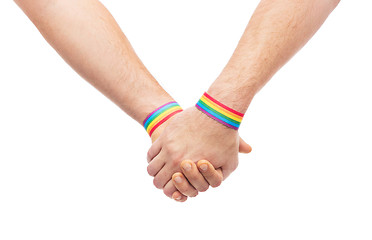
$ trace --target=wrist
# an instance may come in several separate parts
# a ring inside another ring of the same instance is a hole
[[[158,96],[148,97],[145,99],[141,99],[138,101],[134,100],[118,106],[124,111],[135,120],[140,124],[143,125],[143,122],[146,117],[155,109],[167,103],[174,101],[170,96],[164,95],[166,96],[156,95]],[[128,104],[133,104],[132,106],[128,106]]]
[[[207,92],[213,96],[220,101],[233,108],[241,112],[245,113],[249,106],[253,98],[263,85],[263,83],[266,77],[262,75],[262,69],[258,69],[255,65],[251,65],[243,64],[235,58],[234,61],[230,60],[230,61],[210,87]]]
[[[244,114],[247,110],[256,92],[251,88],[242,86],[238,87],[233,85],[235,84],[230,84],[231,81],[220,81],[216,80],[210,87],[207,92],[210,95],[218,101],[231,108],[239,112]]]
[[[173,101],[166,103],[158,107],[147,115],[147,116],[143,121],[142,123],[146,131],[152,139],[153,140],[152,136],[156,130],[160,130],[161,127],[165,124],[174,116],[179,113],[183,111],[182,109],[177,102]]]
[[[222,139],[228,135],[234,135],[239,132],[217,121],[198,109],[197,106],[194,106],[184,110],[183,115],[189,114],[194,120],[195,129],[194,127],[190,130],[192,131],[209,132],[210,136],[217,139]]]
[[[216,99],[206,92],[205,92],[196,104],[196,108],[203,113],[212,119],[229,128],[236,130],[240,127],[241,122],[244,116],[244,114],[228,106]]]
[[[126,76],[126,80],[120,80],[115,87],[115,91],[111,91],[108,97],[114,101],[122,110],[135,120],[142,125],[144,120],[151,111],[165,104],[174,100],[158,83],[151,74],[144,70],[138,67],[134,74]],[[129,84],[132,87],[128,87]]]
[[[139,103],[139,108],[137,112],[136,110],[136,118],[135,118],[142,126],[144,121],[148,116],[150,114],[156,109],[166,104],[171,102],[175,102],[175,100],[166,93],[162,93],[151,96],[148,96]]]
[[[173,116],[168,119],[156,129],[155,129],[150,137],[153,144],[157,139],[158,139],[161,134],[170,122],[174,119],[177,114]]]

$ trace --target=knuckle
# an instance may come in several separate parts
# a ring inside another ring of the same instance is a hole
[[[171,148],[167,148],[164,152],[167,158],[171,160],[172,160],[172,164],[175,166],[179,167],[182,161],[181,158],[182,160],[182,153],[179,151],[175,150]]]
[[[147,155],[147,161],[150,162],[151,160],[151,155],[150,150],[148,150]]]
[[[154,186],[159,189],[162,189],[163,187],[163,186],[159,178],[155,177],[153,181]]]
[[[173,193],[172,189],[168,188],[165,188],[164,187],[163,192],[166,196],[171,198]]]
[[[201,187],[197,190],[200,192],[204,192],[208,190],[209,186],[207,185]]]
[[[171,157],[172,161],[172,167],[175,169],[180,169],[180,166],[181,162],[180,157]]]
[[[196,197],[198,195],[198,191],[193,191],[187,196],[192,197]]]
[[[222,182],[221,181],[217,181],[212,184],[210,185],[214,188],[219,187],[220,186]]]
[[[147,167],[147,171],[150,176],[154,176],[155,175],[154,171],[154,167],[153,169],[152,165],[148,165]]]

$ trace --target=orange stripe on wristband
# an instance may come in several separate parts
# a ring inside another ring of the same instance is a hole
[[[151,138],[152,133],[162,124],[170,118],[176,114],[180,112],[182,112],[182,108],[181,110],[176,110],[178,111],[172,112],[172,113],[168,115],[156,124],[151,130],[149,134]]]
[[[215,99],[205,92],[204,94],[197,103],[196,106],[199,110],[207,115],[213,119],[228,127],[233,129],[238,130],[239,127],[244,116],[244,114],[226,106]]]
[[[170,118],[176,114],[182,111],[182,109],[177,102],[172,101],[161,106],[148,115],[144,121],[143,122],[144,127],[151,138],[151,136],[154,131],[162,124]]]

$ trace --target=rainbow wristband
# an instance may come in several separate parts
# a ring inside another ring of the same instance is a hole
[[[172,101],[161,106],[149,114],[143,122],[143,125],[147,132],[150,136],[151,138],[152,133],[162,124],[170,118],[176,114],[182,111],[182,109],[177,102],[173,101]]]
[[[239,127],[243,117],[245,115],[228,107],[218,101],[205,92],[199,101],[197,102],[196,107],[201,111],[213,119],[228,127],[233,129],[238,130]]]

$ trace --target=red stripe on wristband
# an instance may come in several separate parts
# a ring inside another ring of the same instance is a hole
[[[241,113],[221,103],[212,97],[206,92],[204,94],[205,98],[206,97],[218,105],[227,110],[239,116],[244,117],[244,114]]]
[[[155,125],[154,126],[149,133],[149,134],[151,138],[152,133],[162,124],[170,118],[176,114],[183,111],[184,110],[180,110],[176,111],[170,114],[166,117],[164,118]]]

